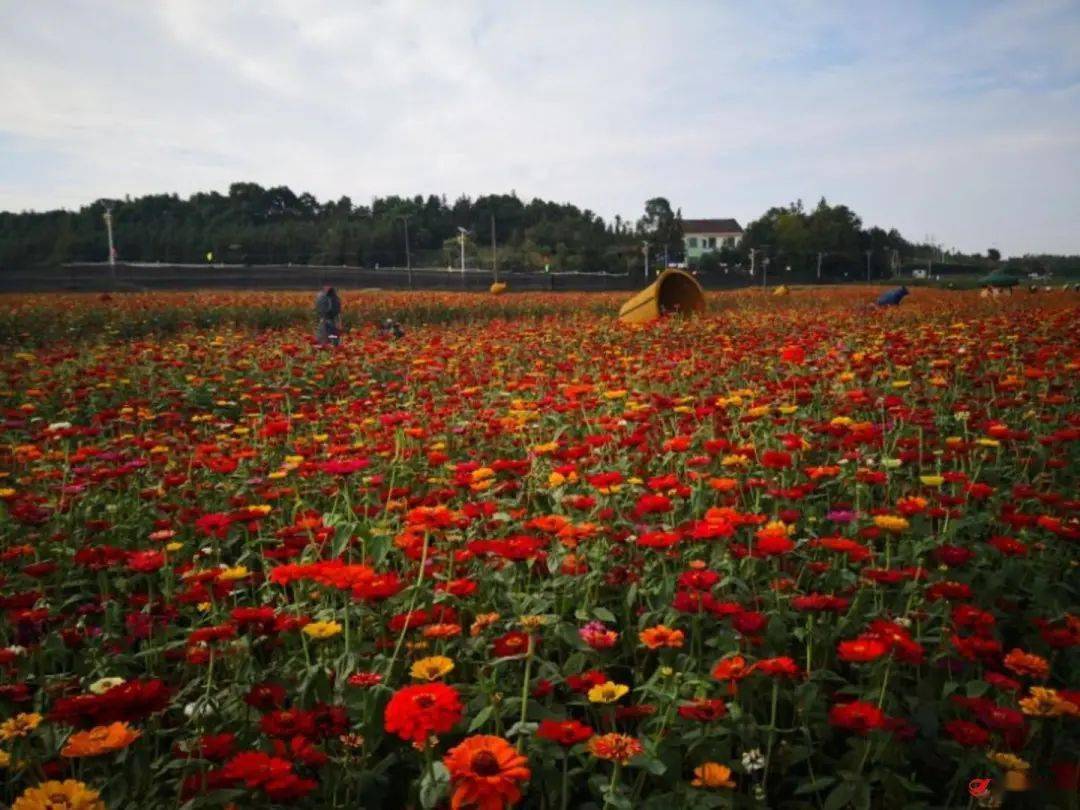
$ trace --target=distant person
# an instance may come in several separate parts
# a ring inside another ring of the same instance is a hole
[[[400,323],[390,318],[386,318],[380,325],[380,331],[383,337],[388,339],[392,338],[396,339],[404,337],[405,332]]]
[[[877,299],[876,304],[881,307],[894,306],[898,306],[901,302],[909,293],[905,285],[881,294]]]
[[[328,284],[317,296],[315,300],[315,309],[318,320],[318,326],[316,332],[316,340],[319,345],[336,345],[340,344],[341,320],[341,302],[335,289]]]

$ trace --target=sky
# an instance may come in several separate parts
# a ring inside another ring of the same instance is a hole
[[[326,199],[348,195],[356,203],[384,195],[508,193],[572,203],[601,215],[636,220],[649,197],[664,196],[688,218],[734,217],[744,225],[774,205],[825,198],[852,207],[868,226],[897,227],[907,238],[967,251],[1080,253],[1080,3],[1075,0],[967,0],[706,2],[415,0],[208,0],[0,0],[0,30],[7,31],[0,54],[0,210],[76,208],[102,197],[226,189],[235,180],[287,186]]]

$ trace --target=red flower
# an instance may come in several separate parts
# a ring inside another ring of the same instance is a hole
[[[387,704],[384,715],[384,726],[387,731],[418,745],[424,744],[430,736],[449,732],[462,717],[463,709],[457,690],[442,683],[435,682],[404,687],[396,692]]]
[[[778,657],[777,658],[763,659],[757,662],[753,667],[755,671],[760,671],[770,676],[779,677],[787,677],[792,678],[799,677],[802,673],[801,669],[791,657]]]
[[[682,705],[678,709],[679,716],[685,719],[701,722],[712,722],[722,718],[727,715],[726,703],[720,699],[697,699],[690,703]]]
[[[527,652],[529,645],[529,637],[525,632],[519,631],[510,631],[493,641],[493,648],[494,652],[497,657],[505,657],[519,655],[523,655]]]
[[[944,725],[945,732],[956,741],[962,745],[970,747],[980,747],[989,743],[990,733],[977,724],[963,720],[951,720]]]
[[[82,728],[89,728],[119,722],[136,723],[155,713],[162,711],[167,707],[171,696],[168,687],[160,680],[139,681],[135,680],[118,685],[99,695],[82,695],[58,700],[48,717],[54,721]]]
[[[129,570],[142,573],[151,573],[156,571],[163,567],[165,563],[165,557],[163,553],[158,551],[140,551],[129,554],[127,565]]]
[[[833,705],[829,713],[829,722],[835,726],[864,736],[871,731],[884,728],[888,721],[886,714],[874,704],[861,701],[853,701],[849,703]]]
[[[228,761],[224,767],[223,772],[227,778],[237,781],[241,781],[250,789],[256,789],[271,781],[282,777],[292,772],[291,763],[287,760],[274,757],[258,751],[249,751],[238,754]]]
[[[838,642],[838,657],[845,662],[854,663],[872,662],[886,655],[889,651],[889,645],[879,638],[872,636],[861,636],[853,640]]]
[[[587,740],[595,733],[592,728],[575,720],[564,720],[560,721],[546,720],[541,722],[536,734],[540,737],[557,743],[565,747],[569,747]]]

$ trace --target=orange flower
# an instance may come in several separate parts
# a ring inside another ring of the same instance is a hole
[[[443,761],[449,771],[454,788],[451,801],[452,810],[467,808],[474,810],[502,810],[519,802],[522,795],[519,785],[531,777],[526,757],[519,754],[511,744],[501,737],[488,735],[476,735],[467,738],[448,752]]]
[[[694,778],[691,784],[695,787],[716,788],[736,788],[735,782],[731,780],[732,772],[729,767],[715,762],[706,762],[694,769]]]
[[[673,648],[682,648],[685,637],[683,631],[673,629],[664,625],[657,625],[639,632],[639,638],[642,644],[651,650],[655,650],[662,647]]]
[[[718,680],[735,682],[741,680],[746,677],[752,672],[752,668],[741,655],[734,655],[719,661],[714,667],[712,671],[712,677]]]
[[[124,749],[141,736],[141,731],[131,728],[126,722],[115,722],[108,725],[95,727],[85,731],[73,733],[68,739],[61,753],[63,757],[73,758],[97,756]]]
[[[1037,655],[1025,652],[1015,647],[1005,657],[1004,664],[1009,670],[1018,675],[1031,677],[1040,680],[1045,680],[1049,675],[1050,670],[1048,662],[1043,658]]]
[[[616,733],[610,733],[592,737],[587,744],[588,750],[597,758],[616,762],[624,766],[630,759],[644,752],[642,744],[635,738],[627,735]]]

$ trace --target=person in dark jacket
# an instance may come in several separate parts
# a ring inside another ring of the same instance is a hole
[[[319,345],[339,345],[340,339],[341,325],[340,321],[341,309],[341,302],[335,290],[332,286],[327,285],[318,295],[315,300],[315,309],[318,320],[318,326],[316,332],[316,339]]]
[[[905,285],[901,287],[891,290],[880,295],[875,303],[879,306],[898,306],[904,297],[910,294]]]

